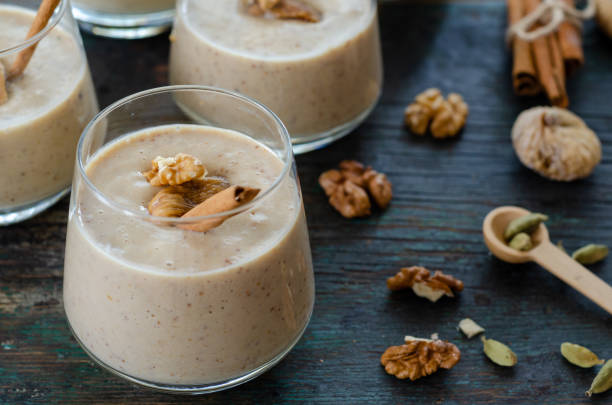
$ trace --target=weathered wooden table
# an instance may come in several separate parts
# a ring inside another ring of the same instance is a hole
[[[481,238],[481,222],[487,212],[498,205],[515,204],[550,214],[550,235],[572,249],[588,242],[612,243],[612,44],[589,22],[584,35],[587,66],[568,82],[572,106],[602,138],[605,158],[592,177],[568,185],[549,181],[523,168],[513,154],[509,135],[512,122],[521,110],[544,100],[519,100],[513,95],[509,81],[510,58],[503,45],[505,10],[502,2],[482,2],[470,4],[384,4],[380,9],[387,84],[380,104],[368,121],[350,136],[328,148],[298,158],[314,256],[317,290],[314,316],[302,340],[281,364],[257,379],[238,388],[200,398],[178,397],[138,388],[111,375],[94,365],[71,337],[62,308],[62,278],[67,198],[48,212],[22,224],[0,230],[0,404],[59,403],[272,403],[291,402],[472,404],[477,403],[612,403],[612,392],[586,400],[584,394],[596,371],[570,366],[559,354],[559,343],[570,341],[587,345],[603,357],[612,358],[612,317],[536,265],[507,265],[490,256]],[[136,91],[167,83],[167,36],[131,42],[84,37],[102,107]],[[389,211],[361,220],[347,221],[331,210],[316,182],[318,174],[346,158],[356,158],[388,174],[394,185],[394,199]],[[464,94],[472,112],[462,137],[442,142],[410,135],[402,126],[402,110],[414,95],[430,85]],[[378,359],[387,346],[401,344],[404,335],[428,336],[434,332],[459,345],[463,360],[454,368],[414,382],[397,380],[383,371]],[[409,293],[389,294],[384,281],[401,267],[415,264],[445,270],[465,281],[465,291],[456,299],[443,299],[434,305]],[[512,370],[495,366],[484,357],[478,339],[468,341],[455,329],[459,320],[469,316],[487,328],[487,335],[510,344],[520,359]],[[612,259],[591,268],[604,279],[612,283]]]

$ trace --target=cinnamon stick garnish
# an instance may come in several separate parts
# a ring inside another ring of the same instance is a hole
[[[1,105],[8,101],[8,96],[6,88],[6,81],[5,70],[4,66],[0,60],[0,105]]]
[[[62,0],[43,0],[39,8],[34,20],[26,37],[26,40],[32,37],[42,30],[46,26],[54,11],[60,2]],[[8,79],[13,79],[21,75],[27,66],[38,44],[38,42],[18,53],[8,72]]]
[[[512,40],[513,62],[512,76],[515,93],[522,96],[532,96],[538,94],[543,90],[537,78],[537,72],[534,63],[531,50],[531,46],[528,42],[517,37]],[[525,4],[525,0],[507,0],[508,15],[509,25],[511,26],[517,22],[526,15]]]
[[[229,211],[248,203],[254,199],[258,194],[260,189],[237,186],[232,186],[209,198],[186,213],[180,218],[188,218],[212,215]],[[194,231],[201,232],[205,232],[218,226],[235,214],[215,218],[207,219],[193,224],[183,225],[179,225],[179,228]]]
[[[565,20],[559,27],[558,35],[563,58],[567,75],[571,75],[584,64],[584,55],[582,47],[582,36],[581,29],[575,25]],[[571,7],[575,7],[574,0],[565,0],[563,1]]]
[[[553,33],[549,35],[535,39],[531,44],[539,81],[553,106],[566,108],[569,103],[566,91],[565,82],[565,71],[563,59],[561,52],[559,40],[557,33]],[[526,13],[530,13],[538,7],[540,0],[526,0]],[[536,24],[533,28],[538,28],[542,24]]]

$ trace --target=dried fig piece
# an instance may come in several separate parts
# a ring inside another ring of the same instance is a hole
[[[207,177],[202,180],[193,180],[183,184],[165,187],[155,195],[148,205],[149,213],[154,216],[167,217],[181,217],[193,208],[214,195],[226,189],[230,186],[226,179],[219,177]]]
[[[599,138],[578,116],[567,110],[555,107],[535,107],[522,112],[516,120],[512,129],[512,140],[515,151],[519,159],[524,165],[545,177],[559,181],[571,181],[588,176],[600,161],[602,153]]]

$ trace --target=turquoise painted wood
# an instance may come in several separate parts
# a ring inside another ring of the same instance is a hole
[[[596,372],[570,366],[559,354],[559,345],[567,340],[587,346],[606,359],[612,357],[612,317],[536,265],[505,265],[489,255],[481,239],[481,221],[491,208],[512,203],[550,214],[549,228],[553,241],[562,240],[569,250],[590,242],[612,244],[612,43],[589,22],[585,31],[586,66],[568,83],[572,107],[602,138],[604,157],[592,178],[569,184],[550,182],[522,167],[512,151],[509,132],[516,115],[523,109],[546,100],[518,100],[510,86],[510,57],[502,45],[506,11],[502,2],[479,2],[471,4],[383,4],[380,11],[387,84],[380,104],[368,121],[350,136],[328,148],[298,158],[316,269],[317,295],[313,319],[302,340],[282,363],[256,380],[234,390],[198,398],[169,396],[134,387],[95,366],[71,337],[63,314],[61,290],[67,199],[44,214],[25,223],[0,230],[0,404],[111,403],[167,404],[290,403],[545,404],[612,403],[612,393],[596,396],[587,401],[583,394]],[[102,106],[129,94],[167,83],[167,36],[132,42],[84,37]],[[389,210],[366,219],[349,221],[340,217],[328,206],[316,180],[319,173],[346,158],[355,158],[389,174],[396,195]],[[440,142],[413,136],[401,126],[403,109],[419,91],[431,86],[462,93],[472,109],[467,126],[459,139]],[[378,361],[387,346],[400,344],[404,335],[427,336],[434,332],[458,345],[463,355],[458,366],[412,383],[386,375]],[[408,292],[389,294],[384,281],[402,266],[415,264],[448,272],[465,281],[465,289],[457,299],[443,299],[434,305]],[[496,367],[483,356],[478,339],[468,341],[455,329],[458,321],[469,316],[487,328],[487,336],[508,343],[520,358],[514,369]],[[612,259],[590,267],[602,278],[612,283]]]

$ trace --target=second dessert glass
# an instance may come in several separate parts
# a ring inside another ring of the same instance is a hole
[[[74,335],[88,354],[103,367],[129,380],[152,388],[179,393],[206,393],[228,388],[254,378],[281,360],[299,339],[308,324],[314,301],[314,280],[306,220],[289,137],[284,125],[271,111],[251,99],[223,90],[194,86],[171,86],[135,94],[111,105],[97,116],[84,131],[80,141],[69,216],[64,273],[64,306]],[[147,203],[158,190],[147,183],[141,172],[149,169],[155,156],[173,156],[179,152],[191,154],[202,161],[210,175],[225,176],[231,183],[261,188],[260,194],[251,202],[239,208],[206,217],[186,218],[154,217],[147,212]],[[198,125],[177,106],[178,99],[196,104],[209,125]],[[234,215],[218,227],[206,232],[194,232],[183,227],[230,214]]]
[[[96,35],[114,38],[131,39],[145,38],[159,34],[171,26],[174,15],[175,0],[72,0],[73,12],[83,29]]]
[[[79,136],[87,124],[99,110],[89,68],[77,26],[72,17],[68,0],[61,1],[44,29],[28,40],[24,40],[33,21],[41,1],[0,0],[0,63],[7,73],[18,58],[19,53],[34,45],[38,45],[29,63],[21,74],[6,81],[7,99],[0,104],[0,170],[3,174],[0,178],[0,225],[7,225],[25,220],[39,213],[59,200],[69,189],[74,167],[73,161]]]
[[[383,75],[376,0],[307,0],[309,4],[321,11],[321,20],[313,23],[290,19],[283,20],[249,14],[242,0],[179,0],[173,33],[171,37],[170,80],[172,84],[196,84],[216,86],[231,89],[254,98],[278,114],[289,130],[294,146],[294,152],[301,153],[319,148],[347,134],[365,119],[376,105],[381,92]],[[187,106],[192,112],[197,113],[197,107]]]

